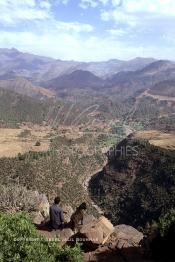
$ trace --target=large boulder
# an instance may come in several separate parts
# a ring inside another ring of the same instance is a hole
[[[69,205],[65,205],[65,204],[61,206],[63,210],[64,215],[64,219],[65,223],[69,223],[70,221],[71,216],[73,213],[74,212],[71,206]]]
[[[92,222],[93,221],[97,220],[96,219],[93,215],[85,214],[83,218],[83,225],[86,225]]]
[[[99,245],[104,244],[113,232],[114,230],[114,228],[110,221],[106,218],[105,217],[101,217],[98,219],[93,220],[88,223],[84,224],[77,235],[77,238],[79,235],[80,241],[82,240],[84,246],[87,247],[94,249],[98,247]]]
[[[32,219],[34,224],[38,225],[40,224],[44,221],[48,220],[49,218],[49,209],[50,207],[49,202],[46,195],[44,194],[39,194],[37,190],[36,192],[35,190],[34,195],[37,200],[36,203],[36,211],[34,212],[32,212]]]
[[[44,222],[44,218],[40,211],[36,211],[38,212],[33,212],[31,213],[32,217],[32,220],[35,225],[39,225],[42,224],[43,220]]]
[[[118,253],[115,252],[117,251],[111,251],[111,249],[105,245],[101,246],[99,246],[96,250],[89,252],[85,252],[84,255],[84,262],[90,262],[88,261],[99,262],[126,262],[126,260]],[[136,262],[134,261],[133,261],[131,262]]]
[[[125,248],[134,247],[138,247],[140,243],[143,238],[143,234],[134,228],[130,226],[126,225],[120,225],[116,226],[113,233],[108,241],[111,245],[112,246],[116,246],[114,247],[120,249]]]
[[[74,233],[70,228],[65,228],[62,230],[57,230],[56,232],[56,236],[59,240],[59,244],[62,246],[67,243],[68,244],[72,241],[71,237],[75,234]]]
[[[153,261],[145,259],[143,256],[142,252],[141,252],[139,244],[143,237],[143,234],[138,231],[134,228],[130,226],[124,225],[120,225],[115,227],[114,231],[104,245],[99,245],[98,248],[92,251],[88,250],[85,253],[84,257],[84,261],[104,262],[108,261],[113,262],[126,262],[124,261],[131,262],[153,262]]]
[[[39,204],[38,207],[39,212],[43,215],[44,218],[48,218],[49,216],[49,211],[50,205],[46,195],[44,194],[39,194],[38,197]]]
[[[90,262],[88,261],[99,262],[107,262],[105,261],[114,262],[154,262],[151,260],[145,259],[139,252],[138,248],[131,248],[125,249],[125,252],[120,250],[115,249],[111,249],[111,247],[106,244],[104,245],[100,245],[96,250],[84,253],[84,262]]]

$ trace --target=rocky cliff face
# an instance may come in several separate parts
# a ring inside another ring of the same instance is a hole
[[[81,247],[84,252],[84,261],[122,261],[136,261],[142,262],[141,244],[140,244],[143,238],[143,234],[134,228],[130,226],[126,225],[119,225],[115,227],[112,224],[108,219],[103,216],[96,218],[90,215],[85,214],[83,220],[83,225],[79,225],[79,226],[74,232],[69,228],[68,223],[63,230],[52,231],[48,228],[42,222],[45,217],[42,217],[43,211],[48,212],[49,204],[45,195],[38,195],[39,200],[38,211],[33,220],[38,229],[38,232],[43,236],[47,237],[49,240],[59,238],[59,243],[61,246],[68,245],[74,245],[75,242],[79,242],[82,244]],[[70,220],[73,210],[67,213],[67,223]],[[64,205],[62,210],[67,211],[66,206]]]

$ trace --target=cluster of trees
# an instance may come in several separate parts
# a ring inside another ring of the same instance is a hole
[[[150,258],[154,259],[154,261],[162,262],[167,261],[174,261],[175,257],[174,252],[174,246],[175,226],[175,209],[171,209],[165,216],[159,218],[159,220],[150,225],[149,224],[145,230],[145,237],[143,241],[143,246],[145,251],[145,255]]]
[[[72,248],[68,246],[62,248],[59,246],[59,242],[50,241],[44,237],[40,236],[33,225],[29,216],[27,213],[19,212],[14,214],[0,213],[0,261],[7,262],[18,262],[22,261],[27,262],[31,261],[36,262],[40,261],[47,262],[83,262],[83,258],[81,250],[79,244]]]
[[[52,196],[60,193],[63,201],[68,204],[72,203],[73,208],[77,207],[83,201],[90,203],[89,197],[83,186],[83,181],[85,180],[85,176],[92,173],[103,164],[103,156],[94,150],[95,140],[92,141],[92,135],[87,135],[70,143],[69,139],[61,137],[54,138],[51,144],[51,150],[47,152],[30,152],[23,154],[19,154],[18,157],[12,158],[0,158],[0,175],[1,183],[7,187],[12,184],[15,185],[27,186],[27,189],[41,192]],[[92,151],[92,155],[84,155],[78,148],[79,144],[82,145],[82,143],[91,147]]]

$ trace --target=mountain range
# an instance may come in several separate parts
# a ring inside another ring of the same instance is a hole
[[[171,61],[156,60],[152,58],[136,58],[129,61],[123,61],[115,59],[104,62],[89,62],[63,61],[21,52],[15,49],[0,49],[0,87],[18,92],[30,96],[42,96],[53,97],[57,93],[59,97],[59,92],[63,90],[70,91],[74,89],[96,90],[106,94],[117,95],[121,98],[125,98],[133,95],[136,91],[149,88],[160,82],[171,80],[175,81],[175,63]]]
[[[151,58],[136,58],[132,60],[128,61],[123,61],[115,59],[107,61],[101,62],[85,62],[69,61],[65,61],[44,57],[39,56],[31,54],[19,52],[18,50],[13,48],[11,49],[6,49],[2,48],[4,49],[0,49],[0,66],[1,70],[0,75],[4,74],[11,71],[19,76],[27,77],[35,81],[48,80],[52,79],[64,74],[68,74],[74,71],[79,70],[89,71],[98,76],[104,78],[111,76],[111,75],[120,71],[134,71],[143,68],[147,65],[155,61],[155,59]]]
[[[128,61],[123,61],[115,59],[104,62],[90,62],[64,61],[54,59],[21,52],[15,49],[0,49],[0,88],[6,90],[6,97],[11,91],[18,94],[18,101],[20,95],[41,100],[52,100],[50,101],[62,100],[67,103],[76,103],[80,111],[94,104],[98,104],[99,108],[98,113],[101,119],[106,118],[112,118],[108,115],[113,115],[113,117],[120,117],[141,122],[145,125],[147,121],[153,125],[157,123],[156,118],[161,119],[162,122],[167,123],[164,118],[168,119],[171,130],[174,117],[173,113],[175,105],[174,97],[175,95],[175,62],[166,60],[156,60],[152,58],[138,58]]]

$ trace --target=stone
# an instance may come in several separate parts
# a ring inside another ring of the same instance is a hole
[[[38,210],[40,211],[44,218],[50,217],[49,216],[49,211],[50,205],[48,200],[45,194],[40,194],[38,197],[39,201]]]
[[[73,210],[71,206],[69,205],[63,205],[61,206],[63,210],[64,218],[65,223],[69,223],[70,221],[71,215],[73,214]]]
[[[119,254],[114,251],[112,251],[106,246],[99,246],[96,250],[89,252],[84,253],[84,261],[87,262],[91,261],[96,262],[126,262],[126,260]]]
[[[44,220],[44,218],[40,211],[36,212],[32,212],[32,220],[35,225],[40,225]]]
[[[85,214],[83,218],[83,225],[86,225],[91,222],[96,220],[96,219],[93,215]]]
[[[109,244],[110,242],[111,246],[116,246],[114,247],[120,249],[124,248],[135,247],[139,247],[139,245],[140,243],[143,238],[143,234],[134,228],[130,226],[126,225],[119,225],[117,226],[116,226],[113,233],[110,238],[108,242]]]
[[[56,236],[59,240],[60,245],[62,246],[67,243],[68,245],[71,240],[71,238],[74,234],[74,232],[69,228],[65,228],[61,230],[57,230],[56,232]]]
[[[84,224],[80,230],[79,234],[76,236],[79,236],[80,240],[83,239],[83,245],[86,246],[87,246],[93,249],[97,248],[99,245],[104,244],[113,232],[114,230],[114,228],[110,221],[106,218],[105,217],[101,217],[98,219],[93,220],[86,224]]]

